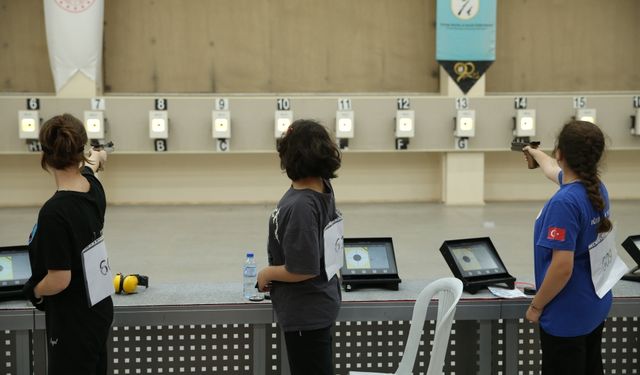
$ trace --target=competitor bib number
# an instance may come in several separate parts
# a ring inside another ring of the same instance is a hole
[[[599,234],[597,240],[591,245],[589,251],[592,279],[595,290],[599,298],[603,298],[623,276],[629,269],[618,255],[615,245],[615,230],[604,234]]]
[[[89,306],[93,306],[114,293],[115,291],[113,283],[113,278],[109,264],[104,238],[101,237],[87,246],[82,252],[82,263]]]
[[[337,274],[338,270],[343,266],[344,260],[344,252],[343,237],[344,229],[342,216],[330,222],[324,229],[324,247],[325,269],[327,280],[331,280],[333,276]]]

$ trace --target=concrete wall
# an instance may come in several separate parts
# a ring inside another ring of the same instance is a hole
[[[435,57],[435,0],[188,0],[107,0],[105,5],[104,52],[104,88],[109,93],[141,93],[172,92],[188,93],[363,92],[439,92],[438,67]],[[640,65],[639,24],[640,2],[633,0],[499,0],[498,5],[496,62],[488,71],[486,92],[527,92],[622,91],[639,89],[640,71],[632,68]],[[42,0],[0,0],[0,92],[53,92],[53,87],[46,47]]]

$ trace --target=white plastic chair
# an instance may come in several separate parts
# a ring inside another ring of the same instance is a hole
[[[435,333],[428,368],[427,375],[441,375],[449,342],[450,333],[456,307],[463,290],[463,283],[458,278],[443,278],[432,282],[424,288],[417,298],[414,306],[410,329],[403,356],[394,375],[406,375],[412,373],[426,316],[428,306],[432,298],[438,293],[438,308]],[[349,375],[372,375],[381,373],[349,371]]]

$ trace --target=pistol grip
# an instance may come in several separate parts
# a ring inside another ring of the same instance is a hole
[[[533,156],[527,151],[523,151],[526,157],[528,168],[529,169],[534,169],[539,167],[539,165]]]

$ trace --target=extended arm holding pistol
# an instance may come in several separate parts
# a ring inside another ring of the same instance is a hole
[[[526,158],[529,169],[534,169],[539,167],[539,165],[535,158],[526,150],[524,150],[525,145],[531,148],[536,149],[539,147],[540,143],[539,141],[525,142],[515,142],[515,141],[511,143],[511,151],[520,151],[524,153]]]
[[[550,180],[559,185],[561,183],[558,179],[560,168],[557,162],[553,157],[538,149],[540,142],[522,143],[514,142],[512,145],[512,150],[517,151],[522,151],[525,155],[529,169],[540,167],[544,175]]]
[[[93,172],[98,172],[104,170],[104,164],[107,158],[107,154],[114,152],[114,143],[111,141],[107,143],[102,143],[97,140],[91,140],[92,153],[88,158],[95,164],[88,166],[95,171]]]

